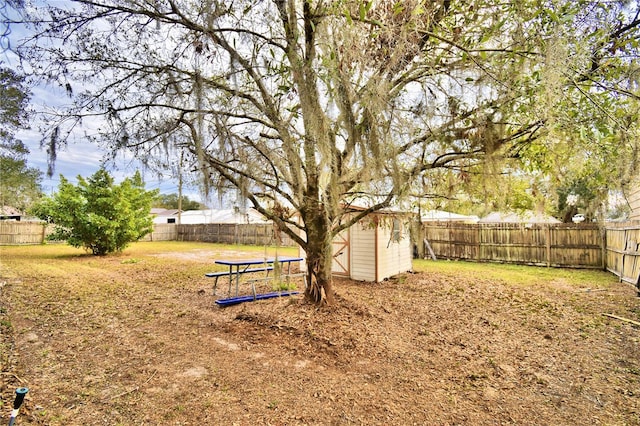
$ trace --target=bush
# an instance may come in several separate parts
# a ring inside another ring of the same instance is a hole
[[[103,255],[121,251],[131,242],[138,240],[153,231],[153,222],[150,214],[151,204],[159,191],[146,191],[139,171],[131,178],[127,178],[119,185],[115,185],[113,179],[106,170],[100,169],[87,180],[78,175],[78,186],[72,184],[62,176],[58,191],[52,197],[47,197],[32,210],[33,214],[46,221],[55,224],[54,232],[47,238],[51,240],[63,240],[75,247],[82,247],[90,251],[95,255]]]

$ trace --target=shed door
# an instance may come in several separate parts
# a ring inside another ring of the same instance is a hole
[[[332,273],[336,275],[345,276],[350,276],[349,262],[350,254],[350,237],[349,229],[347,229],[338,234],[333,240],[333,250]]]

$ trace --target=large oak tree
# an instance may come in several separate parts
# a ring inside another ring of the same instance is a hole
[[[489,158],[512,157],[532,168],[553,168],[567,151],[556,147],[572,145],[583,159],[593,151],[619,156],[616,161],[629,169],[633,157],[625,156],[638,132],[637,81],[638,5],[620,1],[526,0],[515,2],[437,0],[375,1],[351,0],[81,0],[40,8],[24,19],[33,23],[34,37],[24,41],[21,53],[36,73],[66,88],[75,103],[51,118],[50,148],[54,148],[82,120],[102,117],[102,142],[114,149],[129,148],[142,158],[167,160],[168,155],[191,155],[192,164],[205,175],[207,185],[236,186],[256,209],[274,221],[305,250],[310,271],[306,297],[316,302],[332,302],[331,267],[333,237],[366,215],[430,187],[430,177],[445,171],[463,179]],[[367,207],[351,215],[354,202]]]

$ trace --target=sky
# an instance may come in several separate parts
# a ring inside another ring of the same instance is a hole
[[[48,164],[48,156],[45,148],[41,148],[42,135],[36,128],[18,132],[16,136],[26,144],[30,151],[27,163],[28,166],[37,168],[43,172],[42,186],[45,193],[50,194],[56,190],[60,182],[60,174],[72,183],[77,183],[77,175],[87,178],[94,174],[101,167],[106,153],[98,146],[82,140],[70,141],[66,145],[59,148],[57,152],[57,158],[54,164],[54,172],[51,177],[47,176]],[[141,172],[148,190],[159,189],[162,194],[178,193],[178,180],[171,177],[160,177],[144,168],[134,157],[121,157],[109,163],[106,168],[117,182],[121,182],[124,178],[132,176],[137,169]],[[200,196],[197,192],[197,188],[189,188],[185,186],[182,191],[191,199],[200,200]],[[32,102],[42,102],[42,100],[35,98]]]
[[[101,167],[105,153],[100,147],[87,141],[82,136],[85,131],[91,132],[90,128],[79,129],[74,141],[70,141],[67,145],[58,149],[54,172],[51,177],[47,176],[48,162],[46,150],[40,147],[43,137],[38,128],[38,123],[32,121],[31,129],[18,131],[15,136],[24,143],[31,152],[26,163],[30,167],[35,167],[43,172],[42,186],[45,193],[50,194],[56,191],[60,182],[60,174],[72,183],[77,183],[77,175],[87,178],[92,175]],[[148,190],[159,189],[161,194],[167,194],[178,193],[178,179],[169,176],[160,177],[155,173],[144,169],[141,163],[134,158],[121,155],[116,161],[109,163],[106,168],[118,184],[125,178],[133,175],[136,170],[140,170]],[[32,92],[30,108],[37,111],[60,104],[61,100],[68,99],[63,91],[53,87],[37,86],[30,88]],[[0,66],[6,66],[16,69],[19,61],[12,52],[2,49],[0,53]],[[198,188],[194,186],[183,185],[183,194],[193,200],[210,204],[201,194]],[[12,45],[16,45],[18,40],[27,34],[23,28],[13,26],[7,41]]]
[[[77,183],[77,175],[87,178],[94,174],[101,166],[105,157],[105,153],[99,146],[82,139],[81,135],[69,141],[66,145],[59,148],[54,166],[54,173],[51,177],[47,177],[48,161],[47,150],[41,147],[41,142],[43,137],[38,128],[37,123],[33,123],[31,129],[18,131],[15,136],[29,148],[30,152],[27,162],[27,166],[37,168],[43,172],[42,186],[45,193],[50,194],[56,191],[60,182],[60,174],[72,183]],[[159,189],[161,194],[179,193],[178,180],[170,176],[160,177],[155,173],[145,169],[140,162],[130,156],[121,155],[116,160],[109,163],[106,168],[114,178],[116,182],[120,182],[125,178],[133,175],[137,169],[142,173],[147,190]],[[31,102],[33,108],[40,109],[52,103],[56,95],[56,90],[52,88],[41,87],[34,88]],[[204,202],[198,188],[183,185],[183,194],[193,200]]]

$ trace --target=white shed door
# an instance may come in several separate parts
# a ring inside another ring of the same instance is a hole
[[[333,242],[333,250],[332,273],[336,275],[346,276],[350,276],[349,262],[350,254],[349,252],[350,246],[349,230],[348,229],[335,236]]]

